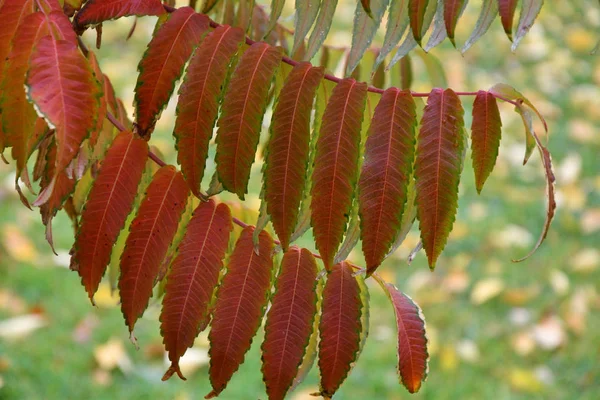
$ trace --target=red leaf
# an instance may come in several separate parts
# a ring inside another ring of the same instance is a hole
[[[6,74],[0,86],[0,95],[1,123],[6,136],[6,143],[13,146],[11,155],[16,162],[16,177],[20,176],[22,171],[25,167],[30,154],[27,144],[34,132],[35,121],[38,117],[33,107],[27,100],[24,88],[27,71],[29,67],[28,62],[36,43],[49,32],[44,13],[38,12],[24,18],[23,22],[17,29],[13,42],[13,46],[6,60],[5,70]]]
[[[148,153],[147,142],[128,131],[121,133],[115,138],[102,163],[97,176],[91,189],[81,217],[81,224],[72,250],[71,269],[78,271],[89,297],[93,301],[93,296],[96,291],[110,259],[112,247],[125,223],[126,219],[132,208],[137,192],[137,188],[143,173]]]
[[[130,332],[132,332],[136,321],[143,313],[152,294],[152,289],[160,267],[178,227],[178,223],[185,208],[189,192],[182,175],[171,165],[163,166],[155,173],[142,201],[137,214],[132,222],[120,263],[121,272],[119,280],[119,287],[121,302],[121,309]]]
[[[5,67],[6,59],[10,52],[12,45],[12,40],[16,32],[18,27],[27,15],[33,13],[33,8],[34,4],[32,0],[5,0],[4,4],[0,4],[0,21],[2,21],[2,27],[0,30],[0,84],[4,79]],[[0,122],[0,153],[5,149],[5,135],[2,124]]]
[[[156,16],[166,13],[160,0],[88,0],[80,11],[76,15],[74,19],[76,26],[82,30],[88,25],[97,24],[101,22],[126,16],[144,16],[149,15]]]
[[[46,239],[54,250],[52,234],[52,220],[65,201],[74,191],[76,182],[74,178],[69,176],[65,171],[61,171],[57,176],[52,193],[47,202],[40,206],[40,211],[43,223],[46,227]],[[40,187],[42,190],[48,186],[56,174],[55,171],[55,164],[57,149],[53,136],[51,141],[46,151],[46,167],[41,178]]]
[[[177,150],[177,158],[187,182],[194,194],[199,196],[201,181],[204,174],[205,162],[207,156],[209,143],[218,113],[219,100],[226,77],[229,63],[244,38],[244,33],[241,29],[228,26],[220,26],[207,36],[197,48],[187,70],[183,83],[180,89],[174,133]]]
[[[360,295],[360,288],[351,265],[344,261],[331,267],[323,293],[322,315],[320,323],[319,366],[321,377],[320,387],[322,397],[331,398],[346,378],[358,356],[360,350],[362,326],[362,303]]]
[[[310,63],[299,63],[290,73],[281,91],[273,113],[271,124],[271,135],[267,148],[265,176],[265,196],[267,207],[273,226],[279,237],[283,250],[287,249],[291,235],[297,223],[299,207],[303,195],[309,156],[310,130],[310,119],[314,97],[318,86],[323,76],[323,68],[313,68]]]
[[[415,169],[416,187],[416,202],[422,242],[428,258],[430,268],[434,268],[436,260],[444,247],[454,222],[457,208],[458,188],[462,166],[462,155],[464,147],[463,126],[463,110],[459,97],[450,89],[433,89],[429,96],[421,122],[421,128],[418,136]]]
[[[265,326],[265,337],[262,346],[262,371],[268,394],[270,400],[283,399],[293,383],[301,364],[313,330],[313,322],[317,311],[316,307],[317,299],[316,289],[317,285],[317,264],[310,251],[293,246],[284,255],[276,284],[276,291],[273,297]]]
[[[401,379],[402,383],[410,393],[416,393],[420,388],[422,382],[426,379],[428,370],[428,361],[429,355],[427,349],[427,344],[428,340],[426,335],[424,318],[420,309],[410,298],[401,292],[392,284],[386,283],[384,288],[393,305],[396,318],[398,333],[398,373]]]
[[[212,321],[212,328],[209,334],[210,378],[213,391],[205,397],[209,399],[220,394],[225,388],[228,382],[244,360],[244,356],[250,347],[252,340],[260,325],[271,287],[272,260],[273,240],[265,230],[261,231],[256,251],[252,239],[254,227],[248,226],[242,232],[228,261],[227,270],[217,294],[217,298]]]
[[[171,266],[166,285],[161,316],[161,333],[172,364],[162,379],[167,380],[174,372],[181,378],[185,380],[179,368],[179,359],[193,343],[200,327],[208,325],[209,312],[208,307],[223,264],[223,259],[228,246],[230,233],[233,229],[229,207],[224,204],[216,205],[213,200],[199,204],[186,228],[186,232],[178,248],[178,253]]]
[[[198,42],[209,26],[209,19],[204,15],[195,13],[191,7],[182,7],[171,13],[167,21],[157,29],[138,67],[139,74],[135,90],[136,125],[141,136],[149,135],[152,131],[159,115],[166,105],[173,91],[176,82],[182,74],[184,66]]]
[[[54,40],[49,36],[41,38],[30,59],[30,68],[27,76],[28,96],[36,105],[38,110],[55,129],[55,134],[57,145],[56,174],[62,172],[68,165],[78,152],[81,144],[95,125],[100,89],[88,63],[75,44],[64,40]],[[36,202],[39,206],[46,200],[47,192],[52,190],[53,185],[51,183],[46,191],[42,192]]]
[[[512,42],[512,34],[513,20],[518,0],[498,0],[498,8],[501,20],[501,22],[505,32]]]
[[[77,45],[77,36],[69,19],[62,11],[52,11],[48,16],[48,21],[54,26],[51,28],[53,37],[57,40],[65,40],[74,44]]]
[[[420,44],[423,34],[423,29],[425,13],[429,2],[429,0],[409,0],[408,8],[410,21],[411,30],[415,40]]]
[[[251,166],[254,160],[262,125],[262,121],[268,99],[268,93],[273,76],[281,60],[281,49],[272,47],[262,42],[258,42],[252,45],[242,56],[229,84],[223,103],[220,117],[218,123],[216,163],[219,179],[225,189],[236,194],[243,199],[246,192]]]
[[[312,215],[311,219],[317,248],[322,256],[326,269],[330,269],[333,263],[334,256],[342,240],[347,221],[350,214],[355,183],[357,178],[360,138],[360,132],[367,91],[366,83],[359,83],[350,77],[341,81],[334,89],[323,115],[321,128],[317,142],[311,193],[312,197],[311,206]]]
[[[455,31],[456,26],[461,13],[466,3],[466,0],[447,0],[444,4],[444,20],[447,34],[452,43],[454,43],[454,39]]]
[[[367,273],[371,274],[381,263],[390,249],[400,229],[402,217],[407,199],[407,190],[415,154],[415,145],[416,107],[410,91],[400,91],[394,87],[384,92],[375,110],[366,143],[365,157],[359,182],[359,208],[361,223],[362,246],[367,265]]]
[[[99,135],[103,128],[108,109],[108,96],[105,89],[107,85],[104,81],[104,76],[101,70],[96,57],[94,53],[90,51],[88,54],[88,59],[95,77],[103,89],[103,93],[100,99],[100,103],[99,105],[95,128],[93,129],[89,138],[89,146],[93,149],[97,143]],[[110,85],[109,81],[108,85]]]
[[[472,159],[477,191],[480,193],[486,180],[492,172],[497,159],[501,135],[501,128],[502,124],[496,99],[490,92],[484,91],[479,91],[474,101],[472,114],[473,116],[471,129],[472,131]]]

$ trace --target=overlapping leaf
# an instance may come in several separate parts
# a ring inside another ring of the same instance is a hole
[[[274,110],[271,125],[271,135],[267,148],[267,154],[265,175],[265,197],[267,204],[267,209],[280,240],[283,250],[287,249],[291,235],[297,223],[299,206],[302,198],[309,155],[310,129],[310,119],[313,101],[315,93],[323,75],[323,69],[314,67],[307,63],[301,63],[295,67],[289,75],[280,93],[277,104]]]
[[[501,128],[502,124],[496,99],[492,94],[486,91],[479,91],[476,97],[473,105],[472,120],[472,156],[473,166],[477,191],[480,193],[486,180],[489,176],[493,169],[497,158],[501,136]]]
[[[142,315],[148,304],[159,269],[177,229],[179,220],[185,208],[189,191],[182,175],[172,166],[167,165],[157,171],[148,187],[137,214],[131,225],[120,264],[121,272],[119,280],[119,287],[121,302],[121,309],[130,332],[132,332],[137,319]]]
[[[203,177],[209,142],[212,136],[213,129],[218,112],[219,100],[226,77],[229,63],[245,36],[241,29],[228,26],[220,26],[207,36],[197,48],[188,68],[182,85],[179,91],[179,98],[177,108],[177,117],[173,134],[176,140],[177,155],[183,174],[194,194],[199,195],[201,181]]]
[[[231,214],[228,206],[224,204],[217,204],[212,200],[200,204],[194,212],[178,249],[178,253],[171,266],[166,285],[161,316],[161,332],[171,365],[162,380],[168,379],[174,372],[184,379],[179,368],[179,359],[193,343],[200,327],[207,325],[209,314],[208,308],[214,288],[216,287],[229,241],[229,236],[232,230]]]
[[[150,15],[156,16],[166,13],[160,0],[88,0],[80,11],[76,15],[74,19],[75,24],[81,29],[85,28],[88,25],[93,25],[105,21],[133,15],[139,16]]]
[[[318,16],[308,41],[307,48],[304,59],[308,61],[315,55],[325,40],[331,27],[338,0],[323,0],[321,3]]]
[[[243,360],[260,325],[270,290],[271,285],[273,240],[265,230],[261,232],[256,250],[252,239],[254,227],[248,226],[243,230],[227,263],[227,272],[217,293],[217,299],[213,316],[211,330],[209,334],[210,348],[209,352],[210,360],[209,376],[213,391],[205,397],[210,398],[217,396],[224,390],[232,375],[236,372]]]
[[[410,393],[416,393],[420,389],[422,382],[426,379],[428,370],[428,361],[429,355],[427,349],[427,345],[428,341],[425,330],[425,321],[420,309],[412,299],[401,292],[392,284],[387,283],[382,286],[393,305],[396,318],[398,333],[398,373],[402,383]]]
[[[270,83],[281,60],[281,50],[262,42],[256,42],[243,55],[232,77],[223,101],[221,114],[218,123],[216,164],[219,179],[225,189],[234,193],[243,199],[246,192],[251,166],[254,161],[256,151],[261,131],[262,121],[266,107]]]
[[[394,87],[384,92],[376,108],[366,143],[365,156],[359,183],[359,202],[361,222],[361,234],[368,275],[377,268],[388,252],[399,231],[407,197],[407,190],[412,171],[415,149],[416,107],[410,91],[400,91]]]
[[[384,60],[387,55],[392,51],[399,42],[407,28],[409,23],[408,4],[409,0],[395,0],[391,2],[389,12],[384,41],[381,49],[372,68],[372,74]]]
[[[348,217],[350,213],[354,188],[357,179],[360,138],[360,132],[367,91],[367,85],[349,78],[343,80],[335,87],[324,112],[317,143],[314,170],[312,180],[311,223],[313,227],[316,245],[323,259],[326,268],[330,269],[333,263],[333,259],[342,240]]]
[[[346,378],[357,358],[361,346],[362,318],[362,310],[361,291],[352,267],[347,261],[332,266],[323,293],[322,313],[320,323],[319,359],[318,363],[321,377],[320,388],[322,397],[331,398]]]
[[[147,142],[128,131],[121,133],[115,138],[102,163],[87,200],[81,219],[81,224],[72,250],[71,269],[78,271],[88,295],[92,301],[101,279],[110,260],[111,250],[119,234],[132,207],[142,175],[148,154]]]
[[[518,1],[519,0],[498,0],[498,8],[501,20],[501,22],[505,32],[512,42],[512,31],[514,15]]]
[[[283,399],[293,383],[301,364],[313,330],[313,322],[316,313],[317,295],[316,289],[317,264],[310,251],[293,246],[284,254],[276,284],[276,288],[265,326],[265,336],[262,346],[262,371],[268,394],[270,400]]]
[[[482,8],[475,27],[473,31],[461,49],[461,53],[466,52],[479,38],[485,34],[498,13],[498,0],[483,0],[482,4]]]
[[[184,66],[192,52],[209,25],[209,19],[204,15],[195,13],[191,7],[182,7],[171,13],[168,20],[157,29],[138,67],[139,74],[135,90],[136,123],[139,133],[143,136],[151,133],[158,116],[165,106],[171,95],[175,85],[175,81],[181,76]]]
[[[103,91],[99,104],[96,125],[91,134],[88,141],[91,149],[95,147],[98,142],[98,139],[104,125],[108,108],[109,97],[106,92],[107,83],[105,81],[104,76],[101,70],[95,53],[90,51],[88,54],[88,59],[95,77],[99,83]],[[111,85],[109,81],[107,85]]]
[[[433,7],[428,3],[436,3],[436,0],[409,0],[408,6],[410,25],[413,36],[416,42],[420,44],[422,39],[432,20],[433,13],[427,11]],[[431,14],[431,19],[427,17],[427,14]]]
[[[310,29],[315,22],[321,4],[321,0],[295,0],[295,8],[296,12],[294,30],[294,41],[291,54],[295,54],[300,47],[304,45],[304,41]]]
[[[434,268],[436,260],[444,247],[454,222],[457,208],[458,188],[462,166],[462,154],[465,145],[462,130],[464,125],[463,118],[463,110],[459,97],[450,89],[435,89],[429,95],[427,105],[424,112],[418,137],[415,168],[416,186],[416,201],[422,241],[428,258],[430,268]]]
[[[98,101],[101,91],[87,60],[79,51],[75,43],[64,40],[55,40],[49,36],[45,36],[39,42],[32,54],[30,60],[30,68],[28,72],[26,81],[29,99],[35,103],[37,109],[56,130],[55,134],[57,146],[56,169],[56,175],[64,170],[76,155],[81,144],[95,126],[98,107]],[[53,190],[52,182],[39,196],[35,204],[40,205],[44,203]]]

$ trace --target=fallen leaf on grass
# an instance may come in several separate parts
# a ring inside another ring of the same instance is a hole
[[[6,319],[0,322],[0,338],[11,340],[22,339],[34,332],[34,331],[47,325],[48,323],[47,319],[42,314],[36,313]]]
[[[499,278],[487,278],[477,282],[471,292],[471,302],[476,305],[480,305],[499,295],[503,291],[505,286],[503,281]]]

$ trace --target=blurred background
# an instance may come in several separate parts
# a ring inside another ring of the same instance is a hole
[[[497,18],[485,36],[463,56],[447,41],[430,52],[442,62],[451,89],[466,91],[485,89],[500,81],[511,85],[525,94],[546,117],[550,130],[547,142],[555,164],[558,210],[545,244],[530,259],[516,265],[509,260],[525,255],[536,241],[543,224],[545,207],[543,170],[537,152],[523,167],[524,131],[520,118],[508,104],[501,105],[503,132],[499,160],[481,195],[476,193],[469,154],[462,178],[458,216],[447,246],[434,272],[429,272],[423,252],[409,266],[405,260],[420,238],[414,227],[402,246],[378,271],[417,301],[426,315],[430,356],[429,378],[418,394],[412,396],[399,384],[396,372],[396,340],[393,310],[378,286],[369,280],[371,300],[370,335],[357,365],[338,393],[337,399],[536,399],[600,399],[600,55],[591,53],[600,38],[600,4],[595,0],[575,2],[547,1],[533,28],[514,54]],[[96,296],[97,308],[91,306],[76,274],[67,270],[74,230],[63,212],[54,219],[54,235],[58,256],[54,256],[46,242],[38,212],[23,208],[14,190],[14,166],[0,163],[0,399],[113,399],[194,399],[209,393],[206,331],[200,335],[182,362],[187,383],[174,378],[164,383],[160,379],[167,366],[157,323],[160,306],[155,300],[136,326],[139,351],[129,342],[116,297],[112,297],[105,281]],[[137,64],[150,37],[156,19],[141,18],[131,40],[125,40],[134,20],[124,19],[104,24],[103,48],[98,52],[102,70],[110,77],[131,116]],[[220,399],[266,399],[260,371],[261,330],[243,364]],[[341,0],[327,43],[334,46],[350,46],[355,0]],[[172,135],[176,100],[172,101],[160,120],[151,141],[170,162],[175,162]],[[257,159],[245,206],[247,223],[254,223],[259,205],[261,159]],[[480,2],[471,2],[460,20],[456,35],[459,46],[468,38],[480,10]],[[314,367],[303,384],[288,396],[294,400],[310,399],[309,394],[318,391],[318,372]],[[415,61],[413,90],[428,91],[433,87],[424,68]],[[285,25],[293,27],[293,1],[288,1],[282,18]],[[471,99],[464,98],[466,126],[470,126]],[[359,244],[349,258],[362,264]],[[89,32],[83,37],[91,48],[95,37]],[[381,28],[374,46],[380,45],[385,31]],[[312,247],[310,233],[300,243]],[[215,166],[209,160],[208,178]],[[257,1],[268,9],[269,0]]]

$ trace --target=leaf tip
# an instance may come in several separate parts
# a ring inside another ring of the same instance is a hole
[[[169,368],[165,373],[162,378],[161,380],[164,381],[168,381],[166,380],[170,379],[173,374],[177,374],[177,375],[181,380],[185,381],[187,380],[181,371],[177,361],[174,361]]]

